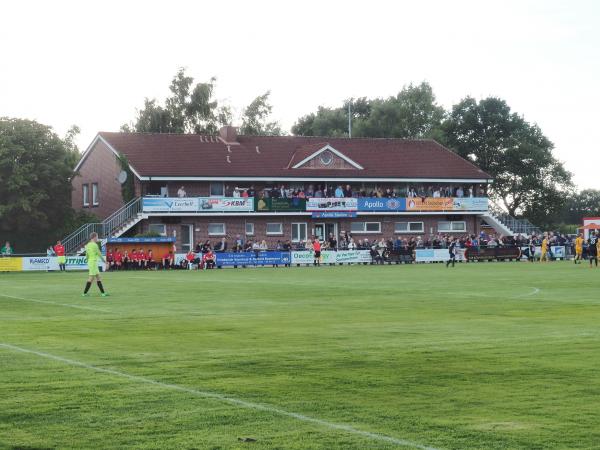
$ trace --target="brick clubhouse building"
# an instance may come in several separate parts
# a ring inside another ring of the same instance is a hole
[[[104,237],[153,233],[176,238],[177,252],[186,252],[198,242],[208,240],[214,242],[226,236],[229,246],[238,234],[245,240],[266,241],[271,249],[280,241],[290,241],[298,246],[313,235],[324,239],[331,234],[337,237],[343,232],[352,234],[354,240],[436,235],[453,233],[459,235],[478,233],[482,217],[488,212],[487,185],[491,180],[489,175],[433,140],[305,137],[289,136],[238,136],[235,127],[221,128],[218,136],[144,133],[99,133],[82,156],[73,179],[72,207],[95,214],[101,222],[89,226],[85,231],[100,230]],[[133,195],[124,200],[125,186]]]

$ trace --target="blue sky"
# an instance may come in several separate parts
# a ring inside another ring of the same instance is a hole
[[[347,97],[395,95],[405,84],[426,81],[432,84],[440,104],[448,108],[466,95],[482,98],[491,95],[501,97],[528,120],[537,123],[556,145],[556,154],[574,174],[579,188],[600,188],[597,175],[600,164],[600,153],[594,132],[598,129],[600,97],[600,1],[511,1],[493,2],[471,1],[319,1],[285,2],[277,1],[162,2],[106,1],[98,3],[68,1],[40,2],[23,0],[3,4],[0,40],[4,55],[0,60],[0,115],[31,118],[53,126],[62,135],[72,123],[81,126],[80,147],[85,148],[97,131],[112,131],[133,118],[144,97],[165,97],[172,74],[182,65],[199,81],[217,76],[217,97],[238,112],[257,95],[271,89],[275,116],[287,130],[299,116],[314,111],[318,105],[337,105]]]

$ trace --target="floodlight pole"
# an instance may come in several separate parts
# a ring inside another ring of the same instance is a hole
[[[352,137],[351,118],[351,101],[349,101],[348,106],[348,135],[350,139]]]

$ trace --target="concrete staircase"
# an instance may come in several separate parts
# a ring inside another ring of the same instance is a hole
[[[526,219],[517,219],[505,212],[497,205],[493,203],[490,203],[490,207],[487,212],[482,215],[482,217],[488,225],[492,226],[496,231],[504,236],[512,236],[520,234],[521,235],[530,236],[534,234],[539,235],[541,234],[541,230]]]

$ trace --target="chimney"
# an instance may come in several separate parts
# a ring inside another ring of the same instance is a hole
[[[237,143],[237,129],[231,125],[227,125],[220,128],[219,133],[219,137],[220,137],[222,141],[228,144],[232,144]]]

